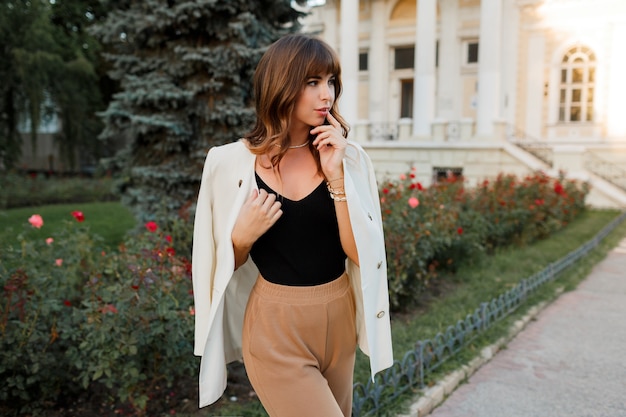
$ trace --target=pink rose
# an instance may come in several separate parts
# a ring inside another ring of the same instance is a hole
[[[60,266],[58,267],[62,266],[63,262],[63,259],[59,258],[55,260],[55,261],[56,266]]]
[[[36,228],[39,229],[43,226],[44,223],[42,217],[38,214],[33,214],[28,220],[31,225]]]
[[[411,208],[415,208],[419,205],[419,201],[417,198],[413,197],[412,197],[408,199],[408,203]]]
[[[51,237],[50,237],[45,240],[46,244],[51,245],[54,241],[55,240]]]
[[[100,307],[100,312],[104,314],[109,313],[114,313],[112,314],[118,313],[118,312],[117,308],[113,305],[112,304],[108,304],[101,308]]]

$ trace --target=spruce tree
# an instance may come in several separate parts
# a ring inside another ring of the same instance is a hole
[[[252,97],[252,77],[257,63],[267,46],[284,34],[298,30],[301,13],[293,9],[289,0],[110,0],[106,22],[95,27],[92,33],[111,51],[106,56],[112,65],[111,77],[120,82],[121,88],[102,115],[105,125],[101,138],[106,140],[124,138],[129,145],[108,164],[121,170],[118,185],[124,203],[131,206],[140,221],[177,215],[180,209],[192,205],[196,197],[205,156],[211,146],[235,141],[250,128],[254,120]]]

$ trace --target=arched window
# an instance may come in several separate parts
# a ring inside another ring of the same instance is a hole
[[[577,46],[570,49],[564,56],[561,62],[559,122],[589,122],[593,121],[594,114],[593,113],[596,61],[595,55],[592,50],[584,46]]]

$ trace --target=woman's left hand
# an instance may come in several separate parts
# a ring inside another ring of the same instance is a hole
[[[347,139],[342,136],[342,125],[328,112],[327,119],[330,124],[317,126],[311,130],[311,134],[316,135],[313,144],[319,152],[322,170],[327,178],[339,176],[343,174],[343,161],[347,144]]]

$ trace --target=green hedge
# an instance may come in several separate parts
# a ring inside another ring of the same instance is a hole
[[[67,203],[78,203],[102,201],[116,201],[120,199],[113,190],[113,180],[109,177],[92,178],[82,177],[48,177],[41,175],[27,175],[5,174],[0,177],[0,186],[2,190],[0,194],[0,209],[5,209]]]

